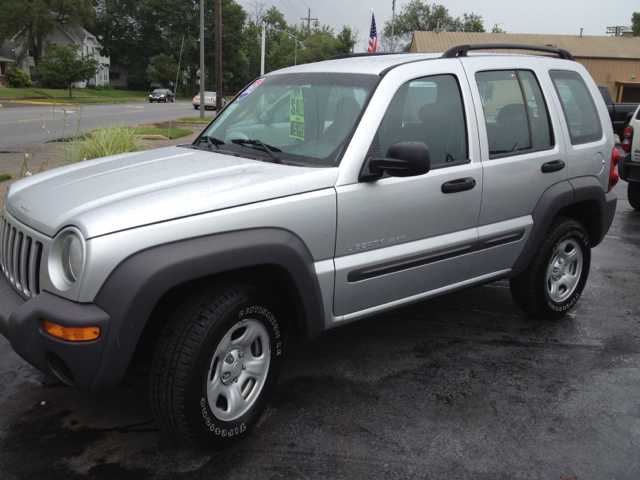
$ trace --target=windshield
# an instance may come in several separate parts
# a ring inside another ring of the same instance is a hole
[[[276,151],[281,162],[312,166],[338,166],[347,141],[379,78],[371,75],[325,73],[273,75],[256,80],[237,97],[203,133],[197,142],[205,143],[207,138],[216,140],[218,153],[244,154],[263,157],[273,156],[266,150]]]

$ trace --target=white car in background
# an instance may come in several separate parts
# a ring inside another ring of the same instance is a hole
[[[640,211],[640,106],[638,106],[625,130],[621,139],[621,146],[623,153],[618,169],[620,178],[628,182],[627,196],[629,202],[634,209]]]
[[[205,106],[205,110],[210,109],[216,109],[216,92],[205,92],[205,101],[204,99]],[[200,107],[200,95],[198,92],[193,98],[193,102],[192,102],[194,109],[198,110]],[[226,104],[226,100],[223,99],[223,108]]]

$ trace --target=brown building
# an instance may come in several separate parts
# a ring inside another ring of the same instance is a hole
[[[446,32],[431,32],[415,31],[411,45],[410,52],[428,53],[443,52],[454,46],[471,44],[523,44],[554,47],[566,50],[572,54],[577,61],[585,66],[598,85],[608,86],[614,100],[618,102],[640,102],[640,37],[625,36],[598,36],[486,33]],[[533,53],[513,50],[519,53]]]

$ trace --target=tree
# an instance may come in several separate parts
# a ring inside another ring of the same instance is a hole
[[[158,55],[152,59],[147,69],[147,78],[150,83],[156,82],[161,84],[164,87],[176,81],[177,73],[177,68],[178,66],[176,60],[171,56],[163,53],[163,54]]]
[[[32,53],[36,67],[37,67],[48,45],[48,38],[55,30],[57,26],[71,26],[81,24],[86,27],[91,25],[94,13],[92,0],[0,0],[0,43],[15,36],[24,44],[22,51],[18,52],[18,56],[25,55],[29,49]]]
[[[412,36],[414,31],[433,31],[437,29],[444,31],[485,32],[482,17],[473,13],[469,14],[464,13],[461,17],[454,18],[450,16],[448,9],[442,5],[434,4],[430,5],[421,0],[413,0],[402,7],[402,11],[396,15],[394,33],[395,39],[394,50],[408,50]],[[391,30],[391,21],[386,21],[383,31],[383,46],[390,44]]]
[[[473,13],[469,14],[463,12],[463,16],[458,18],[454,19],[451,23],[450,31],[461,32],[479,32],[483,33],[485,30],[482,17]]]
[[[631,23],[632,21],[632,28],[634,36],[640,36],[640,12],[636,12],[632,14]]]
[[[72,98],[72,84],[77,82],[86,81],[97,74],[99,62],[91,57],[78,56],[78,45],[74,44],[54,47],[42,58],[38,67],[38,73],[42,81],[46,82],[63,84],[69,88],[69,98]]]
[[[500,28],[498,23],[496,23],[492,29],[492,32],[490,33],[507,33],[506,31]]]

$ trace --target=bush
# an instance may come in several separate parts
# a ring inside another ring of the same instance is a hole
[[[124,153],[140,151],[146,148],[148,144],[144,140],[138,139],[136,129],[127,128],[123,121],[118,125],[114,125],[88,133],[84,138],[79,138],[71,141],[64,151],[64,154],[66,163],[74,163],[86,159],[86,160]]]
[[[8,72],[9,85],[14,88],[25,88],[31,86],[32,82],[29,74],[17,68],[13,67]]]

